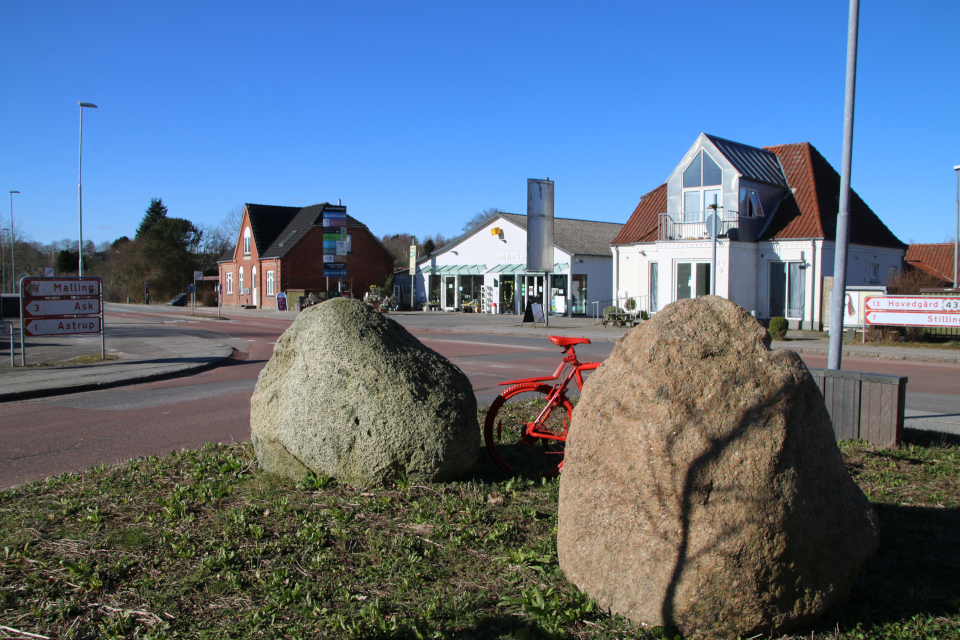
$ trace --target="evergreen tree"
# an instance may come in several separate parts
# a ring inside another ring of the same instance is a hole
[[[167,207],[162,203],[162,199],[158,198],[152,198],[149,207],[146,209],[145,214],[136,232],[135,238],[139,239],[145,235],[152,227],[162,220],[166,220],[168,211]]]

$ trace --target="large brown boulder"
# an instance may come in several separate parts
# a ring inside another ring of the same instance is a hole
[[[467,376],[446,358],[423,345],[403,327],[360,301],[339,298],[306,308],[276,343],[274,354],[260,374],[251,402],[251,436],[260,465],[266,470],[297,479],[314,472],[360,488],[381,484],[402,475],[412,482],[446,481],[468,474],[478,458],[480,439],[475,396]]]
[[[767,331],[738,305],[712,295],[673,303],[621,338],[607,361],[591,377],[573,414],[560,485],[558,548],[560,565],[570,580],[604,606],[641,624],[674,626],[689,638],[732,638],[763,633],[783,633],[810,624],[848,593],[861,566],[878,545],[877,519],[870,504],[846,471],[821,394],[800,358],[791,350],[770,351]]]

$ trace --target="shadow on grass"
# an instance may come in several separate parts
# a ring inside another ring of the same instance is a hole
[[[902,445],[907,446],[912,445],[926,447],[951,446],[955,447],[960,445],[960,435],[935,431],[910,429],[908,428],[903,430],[902,439]]]
[[[880,522],[881,538],[879,549],[864,565],[849,597],[845,602],[833,608],[822,626],[832,629],[837,622],[843,627],[861,624],[865,627],[900,622],[916,616],[955,616],[960,606],[960,554],[960,509],[882,505],[874,505]]]

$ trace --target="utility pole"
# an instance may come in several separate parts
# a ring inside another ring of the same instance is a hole
[[[844,120],[842,162],[839,209],[836,226],[834,279],[831,297],[829,331],[828,369],[839,370],[841,365],[841,359],[847,262],[849,238],[849,219],[850,191],[856,72],[859,6],[859,0],[850,0],[849,12]]]

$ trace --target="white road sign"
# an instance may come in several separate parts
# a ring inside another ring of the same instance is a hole
[[[100,303],[99,298],[78,298],[74,299],[35,299],[28,301],[25,305],[25,315],[32,317],[78,315],[98,315],[100,311]]]
[[[934,312],[938,311],[949,312],[960,312],[960,297],[920,296],[882,296],[876,297],[872,296],[865,299],[866,310],[916,312]]]
[[[100,279],[94,278],[81,280],[75,279],[65,279],[39,280],[29,279],[24,284],[24,296],[29,297],[70,296],[100,296]]]
[[[32,319],[27,321],[25,325],[25,331],[27,335],[31,336],[97,333],[101,332],[101,323],[99,317],[83,318],[45,319]]]
[[[914,326],[941,327],[960,327],[960,313],[950,313],[934,312],[926,313],[882,311],[867,311],[865,315],[866,325]]]

